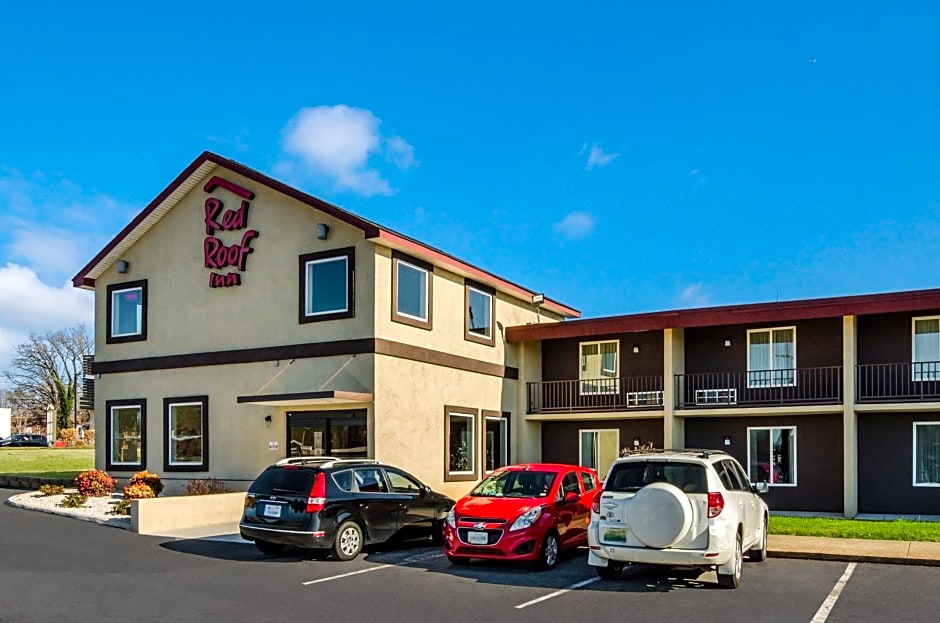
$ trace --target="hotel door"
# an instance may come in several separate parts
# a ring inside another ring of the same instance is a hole
[[[368,457],[366,410],[350,410],[348,411],[313,411],[288,413],[288,440],[289,456],[334,456],[338,458],[363,458]]]

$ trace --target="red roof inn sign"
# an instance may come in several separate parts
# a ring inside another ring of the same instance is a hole
[[[261,234],[253,229],[247,229],[248,223],[249,201],[254,198],[254,193],[215,175],[205,184],[204,191],[210,193],[220,187],[231,192],[241,198],[241,206],[236,210],[231,209],[225,210],[223,202],[215,197],[208,197],[205,202],[205,218],[204,261],[205,267],[211,270],[221,271],[230,267],[235,268],[237,272],[231,271],[224,274],[217,272],[209,272],[209,287],[213,288],[235,286],[241,285],[241,273],[245,271],[248,255],[254,252],[250,245]],[[226,232],[245,230],[239,242],[228,245],[215,235],[218,230]]]

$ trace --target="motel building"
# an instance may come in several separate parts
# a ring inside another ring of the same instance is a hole
[[[235,162],[206,151],[189,166],[76,275],[74,286],[95,291],[95,356],[93,364],[97,467],[122,478],[142,469],[159,472],[173,492],[190,480],[214,477],[243,490],[265,466],[288,456],[370,457],[400,466],[437,490],[456,497],[500,465],[540,460],[576,463],[596,468],[602,477],[619,453],[647,446],[722,449],[740,460],[753,480],[768,481],[770,509],[844,513],[940,515],[940,289],[580,319],[577,310],[293,188]]]

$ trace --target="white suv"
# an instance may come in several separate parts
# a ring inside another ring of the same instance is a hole
[[[626,456],[613,462],[600,494],[594,500],[588,533],[589,561],[600,577],[610,579],[618,577],[626,563],[716,568],[719,586],[736,589],[740,583],[743,554],[746,550],[751,561],[762,561],[766,558],[768,507],[758,494],[767,492],[767,483],[750,484],[744,470],[736,460],[724,452],[707,450],[665,450]]]

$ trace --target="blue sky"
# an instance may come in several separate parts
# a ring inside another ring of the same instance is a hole
[[[2,12],[0,128],[0,370],[27,335],[91,322],[91,294],[71,288],[70,278],[204,149],[217,152],[581,310],[586,317],[656,310],[939,287],[940,263],[933,262],[940,238],[940,82],[939,3],[772,3],[503,3],[169,2],[139,8],[129,3],[15,3]]]

